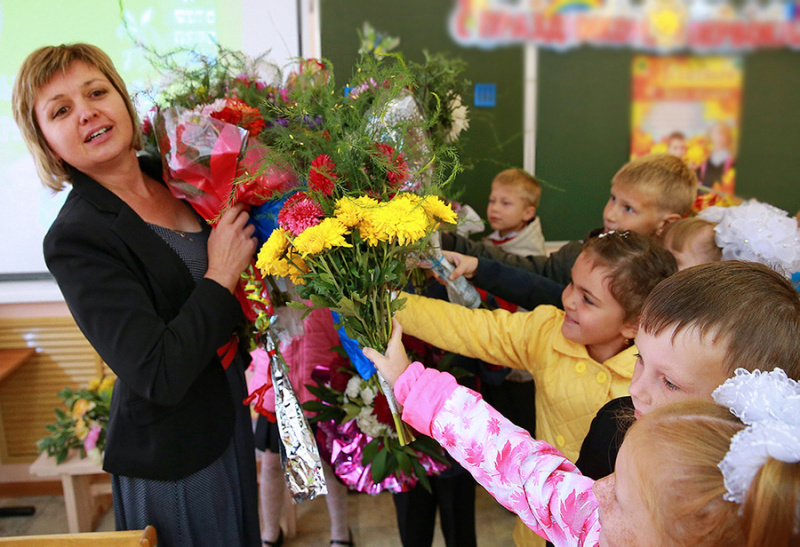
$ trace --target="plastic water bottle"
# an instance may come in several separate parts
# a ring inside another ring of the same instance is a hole
[[[432,252],[430,258],[431,268],[442,280],[446,282],[446,289],[450,302],[459,304],[473,309],[478,308],[481,304],[481,299],[480,295],[475,287],[469,283],[465,277],[461,276],[454,280],[449,279],[450,274],[455,270],[454,266],[444,256],[440,247],[440,238],[438,232],[431,236]]]

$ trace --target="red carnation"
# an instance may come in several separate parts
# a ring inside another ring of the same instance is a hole
[[[211,117],[227,123],[239,126],[249,131],[254,138],[265,128],[265,123],[258,110],[248,105],[242,100],[238,98],[225,98],[226,105],[221,111],[210,113]]]
[[[336,166],[329,155],[321,154],[312,161],[309,176],[309,188],[314,191],[319,192],[326,196],[331,196],[334,186],[334,182],[339,178],[335,172]]]
[[[394,422],[392,414],[386,398],[383,393],[378,393],[373,400],[373,413],[376,417],[378,421],[386,425],[393,426]]]
[[[324,212],[320,206],[304,192],[298,192],[286,201],[278,216],[279,226],[283,229],[287,230],[296,236],[303,232],[306,228],[317,225],[324,216]]]
[[[409,175],[409,169],[407,163],[404,158],[402,153],[398,152],[392,147],[384,143],[376,143],[376,147],[384,155],[387,170],[386,177],[389,182],[391,187],[397,188],[405,182]]]

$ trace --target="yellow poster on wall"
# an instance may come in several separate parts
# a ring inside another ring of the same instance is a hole
[[[740,137],[740,120],[743,72],[741,59],[729,57],[671,57],[637,56],[633,62],[631,159],[650,153],[671,153],[682,158],[696,171],[700,185],[695,210],[699,211],[709,206],[728,204],[735,201],[736,156]]]

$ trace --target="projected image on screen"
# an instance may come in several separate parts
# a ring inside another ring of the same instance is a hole
[[[133,95],[160,80],[142,49],[134,43],[138,41],[157,51],[166,52],[181,47],[212,54],[217,42],[230,49],[242,50],[251,55],[258,55],[273,49],[273,44],[245,30],[253,27],[252,19],[263,20],[263,27],[276,44],[296,43],[296,29],[272,31],[268,30],[296,19],[296,12],[286,15],[287,8],[295,11],[294,2],[258,2],[254,0],[124,0],[121,12],[117,1],[75,0],[68,2],[54,2],[50,0],[0,0],[0,105],[0,279],[31,278],[47,276],[41,248],[43,238],[68,194],[69,188],[55,195],[43,187],[36,173],[33,161],[12,118],[11,97],[15,75],[26,56],[39,47],[64,43],[87,42],[98,46],[108,53]],[[281,61],[298,54],[281,48]],[[141,112],[149,109],[144,98],[136,106]]]

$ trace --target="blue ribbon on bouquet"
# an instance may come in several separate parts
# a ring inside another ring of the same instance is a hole
[[[249,223],[255,226],[254,236],[258,239],[258,249],[264,244],[271,234],[278,226],[278,215],[285,202],[296,192],[291,192],[279,198],[267,201],[261,205],[251,207]]]
[[[365,380],[369,379],[376,371],[374,364],[367,357],[363,355],[361,346],[357,341],[347,336],[344,325],[340,321],[340,315],[336,312],[331,310],[333,316],[334,322],[341,325],[337,330],[342,346],[361,377]]]

